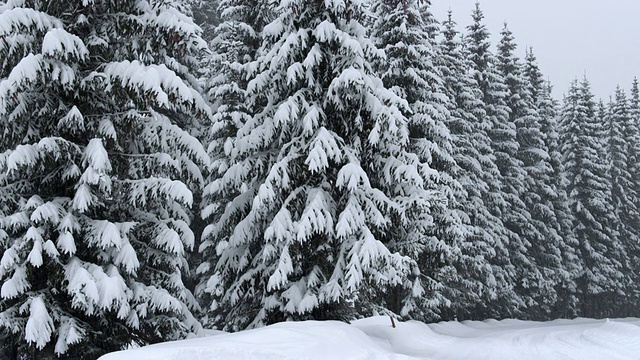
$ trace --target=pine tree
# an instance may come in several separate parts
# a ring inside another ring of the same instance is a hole
[[[234,138],[238,130],[252,118],[254,107],[248,103],[247,88],[251,65],[256,59],[257,52],[261,42],[261,33],[264,26],[271,20],[272,10],[268,2],[251,0],[223,0],[218,3],[217,13],[222,20],[213,30],[213,39],[210,44],[212,52],[206,59],[207,66],[205,70],[205,88],[207,92],[207,98],[213,105],[215,112],[211,123],[203,137],[207,146],[208,153],[212,161],[207,172],[207,183],[211,183],[223,176],[230,166],[231,153],[235,147]],[[224,205],[240,194],[243,189],[224,195],[212,194],[210,187],[205,189],[201,203],[201,216],[205,224],[214,219],[220,218],[226,210]],[[207,303],[211,301],[210,295],[203,291],[203,284],[199,284],[195,289],[200,303]],[[197,272],[200,279],[202,274],[206,274],[211,266],[210,259],[203,259]],[[216,319],[210,318],[205,312],[203,321],[206,325],[215,323]],[[201,254],[203,249],[199,249]]]
[[[638,206],[638,195],[635,191],[635,181],[632,175],[632,154],[631,145],[637,138],[636,129],[632,126],[629,105],[626,95],[622,89],[618,86],[615,93],[615,97],[609,107],[606,119],[608,127],[608,153],[610,161],[610,170],[613,214],[616,220],[619,241],[625,250],[633,252],[638,246],[640,240],[638,231],[640,222],[640,216]],[[623,263],[623,269],[627,281],[626,285],[637,284],[637,278],[625,256]],[[622,305],[630,303],[632,299],[628,296],[632,294],[632,290],[626,287]],[[628,312],[623,316],[631,316]]]
[[[455,266],[457,275],[454,281],[447,286],[448,295],[453,301],[450,314],[443,317],[449,319],[482,318],[503,288],[509,286],[500,274],[500,269],[491,266],[490,261],[497,254],[505,254],[505,249],[500,242],[495,241],[503,231],[501,221],[490,212],[487,200],[493,195],[490,184],[495,184],[495,179],[499,174],[490,146],[490,140],[487,133],[488,125],[482,121],[486,116],[481,92],[476,81],[469,75],[470,63],[468,53],[463,46],[450,11],[447,20],[443,23],[442,40],[440,46],[441,60],[439,66],[442,73],[444,89],[448,99],[447,106],[450,114],[446,119],[446,123],[451,133],[454,159],[457,167],[453,175],[463,187],[464,192],[459,200],[461,206],[458,210],[463,221],[461,243],[457,246],[460,250],[460,255]]]
[[[586,79],[579,85],[575,80],[565,98],[561,121],[562,129],[561,148],[568,178],[568,185],[567,189],[570,207],[574,218],[573,230],[579,242],[580,256],[584,264],[582,276],[576,280],[580,294],[580,316],[608,316],[613,308],[609,305],[602,307],[604,303],[611,304],[613,298],[618,291],[622,292],[625,287],[625,277],[622,272],[624,252],[618,240],[618,233],[614,228],[616,221],[611,202],[611,179],[609,175],[605,143],[606,137],[603,120],[598,118],[589,83]]]
[[[631,89],[631,95],[629,101],[629,115],[631,119],[631,126],[634,130],[635,133],[640,133],[640,87],[638,79],[634,78]],[[634,171],[640,171],[640,167],[636,164],[640,163],[640,159],[637,158],[640,157],[640,141],[634,141],[631,148],[631,151],[634,158],[632,162],[634,165]]]
[[[373,34],[378,46],[385,51],[386,59],[378,65],[384,85],[408,102],[410,111],[407,115],[409,123],[410,150],[420,158],[422,172],[421,176],[430,183],[424,185],[433,191],[432,199],[409,199],[412,216],[405,219],[394,235],[397,239],[390,244],[390,248],[418,260],[418,269],[406,287],[411,289],[404,298],[393,301],[389,304],[393,311],[423,320],[438,320],[440,310],[449,306],[452,301],[448,296],[452,291],[446,289],[456,275],[454,265],[459,252],[458,246],[465,236],[460,228],[462,223],[458,200],[462,195],[462,187],[452,176],[458,169],[452,154],[452,142],[450,133],[444,121],[449,115],[446,106],[446,97],[443,93],[443,83],[437,63],[438,53],[433,41],[438,32],[437,23],[429,11],[430,2],[420,4],[413,2],[399,3],[394,1],[384,0],[373,5],[377,16]],[[393,304],[401,299],[403,304]]]
[[[183,281],[190,271],[187,257],[195,238],[189,227],[193,194],[189,189],[201,188],[202,178],[199,168],[209,160],[198,140],[186,131],[199,119],[210,117],[210,109],[200,95],[192,70],[197,66],[196,57],[205,45],[184,4],[178,1],[147,2],[141,1],[112,2],[95,0],[76,3],[57,1],[11,1],[0,7],[0,76],[0,128],[3,134],[0,161],[3,191],[8,190],[16,201],[0,220],[0,237],[3,253],[0,263],[0,327],[17,339],[19,358],[57,356],[94,359],[104,352],[117,350],[128,344],[177,339],[202,330],[192,313],[198,306]]]
[[[271,10],[266,2],[250,0],[221,0],[217,10],[222,21],[212,30],[213,36],[211,43],[212,54],[207,58],[208,66],[205,71],[206,85],[208,100],[213,103],[216,110],[213,120],[217,125],[209,129],[207,136],[209,140],[209,152],[214,158],[213,162],[214,174],[225,170],[227,165],[224,161],[228,156],[229,148],[233,146],[230,139],[252,115],[251,110],[246,102],[247,96],[246,91],[251,61],[255,60],[257,51],[261,43],[260,33],[271,17]]]
[[[640,194],[640,87],[637,78],[633,78],[629,102],[629,125],[626,136],[628,137],[629,148],[628,163],[632,181],[632,189],[638,197]],[[631,273],[636,274],[640,271],[640,247],[637,243],[629,245],[629,253],[631,260]],[[631,294],[632,298],[630,302],[631,306],[640,303],[640,289],[636,286]],[[629,224],[635,232],[640,232],[640,224]],[[634,311],[633,316],[637,316],[637,310]],[[639,202],[635,202],[637,207]],[[635,284],[639,284],[636,280]]]
[[[524,208],[519,211],[520,217],[512,225],[522,241],[526,252],[523,256],[528,256],[532,261],[525,262],[525,268],[519,270],[519,289],[529,302],[527,316],[541,319],[549,315],[550,307],[558,301],[555,288],[558,281],[557,274],[561,267],[562,257],[560,239],[554,237],[557,233],[557,228],[552,228],[555,224],[555,212],[548,196],[543,197],[549,188],[552,171],[548,152],[541,129],[541,119],[524,72],[524,67],[514,53],[516,46],[511,32],[505,22],[502,32],[502,38],[498,47],[497,66],[504,77],[508,95],[506,101],[510,109],[510,117],[509,122],[515,125],[518,150],[515,154],[520,163],[511,166],[522,166],[522,188],[514,191],[513,195],[523,200]],[[505,181],[510,182],[511,177],[505,175]]]
[[[629,101],[629,107],[630,127],[634,137],[630,144],[630,162],[632,177],[636,179],[634,187],[636,193],[640,194],[640,168],[640,86],[637,78],[634,78],[631,89],[631,95]]]
[[[403,284],[415,261],[389,250],[389,229],[396,229],[413,211],[404,207],[408,197],[429,199],[416,154],[408,152],[409,144],[407,120],[403,113],[408,110],[408,104],[383,86],[372,65],[381,54],[370,40],[363,24],[371,15],[364,4],[357,2],[282,1],[276,10],[278,17],[263,29],[264,38],[247,91],[250,104],[256,106],[255,115],[238,130],[230,156],[230,165],[223,175],[208,185],[210,196],[231,199],[224,205],[225,211],[206,228],[202,250],[210,262],[201,268],[204,277],[202,290],[214,299],[206,306],[221,319],[220,325],[232,331],[288,319],[351,319],[384,306],[374,295],[378,289]]]
[[[550,245],[550,250],[545,256],[549,257],[549,263],[559,266],[554,272],[556,300],[551,307],[548,318],[566,317],[575,316],[577,309],[577,291],[575,281],[582,271],[581,262],[577,254],[578,242],[572,230],[572,215],[568,207],[568,200],[566,191],[567,181],[564,165],[559,147],[559,127],[556,101],[551,97],[551,85],[545,82],[532,49],[528,49],[524,71],[527,81],[527,88],[535,104],[539,117],[540,131],[543,135],[544,147],[549,155],[547,168],[543,167],[548,172],[542,171],[537,173],[544,182],[537,192],[540,204],[546,204],[554,213],[532,211],[534,215],[538,213],[547,225],[546,241]],[[558,264],[557,255],[562,256]]]
[[[528,255],[526,245],[519,236],[530,217],[521,198],[524,188],[524,180],[525,176],[522,164],[516,156],[518,149],[515,124],[510,119],[510,110],[506,102],[508,91],[504,78],[497,68],[497,60],[490,50],[489,33],[482,21],[484,17],[478,2],[471,16],[475,22],[469,26],[466,41],[472,64],[473,75],[481,91],[486,114],[484,120],[488,127],[487,132],[491,140],[491,146],[499,172],[494,184],[490,184],[493,194],[488,197],[490,211],[504,223],[503,232],[497,235],[496,240],[507,250],[494,258],[494,264],[503,274],[505,282],[517,289],[505,289],[496,306],[501,316],[513,316],[530,304],[531,300],[523,297],[521,288],[528,286],[528,279],[518,279],[518,277],[536,271]]]
[[[632,182],[633,191],[637,196],[640,195],[640,90],[637,77],[633,79],[630,96],[628,100],[628,115],[629,119],[625,134],[629,146],[628,159],[628,164]],[[634,225],[635,229],[640,230],[640,224]]]
[[[208,97],[217,110],[214,120],[220,128],[224,124],[223,129],[213,128],[211,134],[216,141],[210,146],[216,149],[225,147],[222,132],[234,133],[252,115],[245,105],[247,81],[250,63],[255,60],[256,54],[262,40],[260,34],[264,26],[271,20],[272,10],[266,2],[251,0],[221,0],[217,9],[221,22],[211,30],[213,37],[211,44],[212,53],[208,60],[207,81]]]

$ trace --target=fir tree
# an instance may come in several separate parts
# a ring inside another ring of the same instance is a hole
[[[621,271],[623,267],[624,250],[618,241],[619,235],[614,227],[616,222],[611,202],[611,179],[609,175],[605,143],[606,137],[603,120],[596,116],[596,105],[590,90],[590,85],[586,78],[579,86],[576,80],[565,98],[561,121],[562,129],[561,147],[568,178],[568,185],[567,189],[570,207],[574,218],[573,230],[579,242],[579,253],[584,265],[583,274],[576,280],[580,296],[581,316],[608,316],[613,308],[609,304],[606,309],[599,305],[606,303],[611,303],[618,291],[625,291],[625,276]]]
[[[241,126],[251,117],[252,113],[246,102],[247,96],[246,92],[250,63],[255,60],[256,53],[261,43],[260,34],[263,28],[270,19],[271,11],[269,7],[265,2],[248,0],[221,0],[217,10],[222,21],[212,30],[214,35],[211,44],[212,54],[207,58],[206,85],[208,99],[214,106],[216,110],[214,117],[215,127],[210,128],[206,137],[211,140],[209,144],[209,152],[214,158],[213,162],[214,174],[225,170],[224,159],[228,157],[229,148],[233,146],[230,139]]]
[[[497,66],[504,77],[508,95],[506,101],[510,109],[510,117],[509,122],[515,124],[518,149],[516,156],[520,163],[512,166],[521,166],[524,171],[522,189],[518,190],[512,187],[515,196],[523,200],[524,206],[517,221],[511,224],[523,242],[525,253],[520,256],[528,256],[533,261],[525,264],[525,268],[519,270],[519,288],[529,302],[527,313],[528,317],[542,318],[548,315],[551,306],[558,301],[555,289],[557,281],[557,272],[561,269],[562,256],[560,243],[562,239],[557,238],[557,226],[554,230],[555,212],[549,198],[556,194],[543,194],[550,190],[550,176],[552,172],[549,155],[541,128],[541,119],[531,91],[532,87],[528,86],[524,71],[524,67],[514,53],[516,46],[511,32],[505,23],[502,33],[502,38],[498,47]],[[505,181],[510,182],[511,177],[505,175]]]
[[[183,3],[176,1],[137,1],[115,2],[97,0],[74,3],[55,1],[11,1],[0,7],[0,76],[0,127],[3,133],[1,163],[3,193],[7,188],[16,201],[0,220],[0,241],[3,253],[0,265],[1,292],[0,327],[18,340],[20,358],[56,355],[72,358],[94,358],[134,342],[139,344],[180,338],[202,329],[192,313],[198,306],[183,282],[190,270],[187,257],[195,238],[190,226],[193,192],[202,185],[201,166],[209,161],[199,141],[185,130],[195,125],[196,119],[210,116],[210,110],[200,95],[192,70],[196,65],[196,56],[205,46]]]
[[[564,165],[559,147],[559,130],[557,105],[551,95],[551,85],[545,82],[532,49],[528,49],[524,71],[527,81],[527,87],[538,111],[540,131],[543,136],[544,146],[549,156],[547,172],[542,171],[538,173],[545,182],[536,193],[541,204],[547,204],[548,208],[553,210],[553,213],[539,212],[534,211],[533,214],[540,214],[543,220],[547,225],[547,236],[546,241],[554,248],[543,256],[548,256],[550,264],[560,265],[554,271],[556,301],[551,307],[550,318],[575,316],[577,309],[576,287],[575,280],[579,277],[582,270],[581,262],[577,254],[578,242],[572,230],[572,215],[569,209],[566,190],[567,182]],[[557,255],[561,255],[560,264],[557,263]]]
[[[640,196],[640,90],[637,78],[633,78],[629,102],[629,108],[628,112],[629,120],[628,126],[625,135],[629,144],[628,163],[630,175],[632,182],[632,190],[635,194],[637,200],[634,203],[637,207],[639,203],[638,196]],[[636,275],[640,269],[640,246],[637,243],[633,244],[629,244],[629,254],[631,258],[631,272]],[[640,289],[636,286],[631,294],[632,298],[630,301],[632,307],[640,302]],[[626,225],[631,227],[636,233],[640,233],[640,224],[636,222]]]
[[[521,195],[524,190],[524,173],[522,164],[516,156],[518,149],[515,125],[510,119],[510,110],[506,102],[508,91],[503,77],[496,67],[497,61],[490,50],[489,33],[482,21],[484,17],[478,2],[471,16],[475,22],[469,26],[466,41],[472,65],[473,75],[481,91],[486,114],[482,121],[486,121],[491,146],[499,172],[490,186],[491,195],[487,196],[489,209],[493,215],[501,219],[504,225],[494,239],[505,251],[494,257],[493,264],[501,273],[505,283],[510,285],[500,295],[499,302],[495,304],[498,312],[504,316],[514,315],[529,304],[529,299],[523,299],[512,287],[520,288],[528,285],[527,280],[516,278],[536,270],[528,257],[526,245],[519,235],[530,217],[527,213]]]
[[[633,184],[633,190],[638,196],[640,193],[640,92],[638,78],[633,79],[630,96],[628,100],[628,112],[629,120],[625,135],[629,145],[628,164],[632,179],[634,179]],[[640,224],[636,228],[640,229]]]
[[[459,255],[459,246],[465,235],[461,228],[461,215],[458,200],[462,195],[462,187],[452,175],[459,171],[452,155],[452,142],[450,133],[444,122],[449,115],[446,106],[446,97],[442,92],[443,83],[437,63],[439,55],[433,40],[438,31],[437,23],[429,11],[429,1],[420,5],[416,2],[401,3],[391,0],[383,0],[375,3],[374,9],[377,15],[373,34],[380,48],[385,51],[386,59],[379,66],[383,84],[409,103],[409,127],[410,149],[420,158],[422,172],[421,176],[429,182],[424,186],[434,191],[430,198],[415,199],[407,196],[407,207],[412,215],[405,218],[393,236],[398,238],[390,244],[390,248],[418,260],[418,268],[407,287],[411,289],[402,300],[402,307],[391,302],[390,308],[399,313],[423,320],[437,319],[441,309],[449,306],[453,299],[447,298],[451,291],[447,289],[456,275],[454,265]]]
[[[506,256],[506,251],[502,243],[496,241],[504,231],[501,221],[489,211],[488,200],[493,194],[491,184],[495,185],[495,179],[499,174],[490,145],[490,140],[487,133],[488,125],[484,120],[486,115],[481,92],[476,81],[469,74],[471,66],[468,55],[456,30],[456,25],[450,11],[448,19],[443,25],[443,37],[440,47],[441,59],[440,68],[442,73],[444,89],[448,99],[449,116],[445,119],[452,138],[454,159],[457,167],[453,175],[463,187],[464,192],[459,200],[461,206],[458,210],[463,221],[461,243],[457,246],[460,250],[460,255],[455,266],[457,275],[454,281],[447,286],[448,296],[452,299],[451,314],[444,317],[460,319],[483,316],[477,310],[487,313],[491,303],[496,300],[502,289],[509,286],[504,276],[499,276],[501,269],[492,267],[489,261],[498,254]]]
[[[256,60],[256,54],[261,43],[261,33],[264,26],[271,20],[272,12],[269,3],[263,1],[247,0],[223,0],[218,3],[217,13],[222,21],[212,30],[214,35],[210,45],[212,52],[206,59],[207,66],[205,71],[205,88],[207,92],[207,98],[213,105],[215,112],[211,123],[203,137],[207,146],[208,153],[212,161],[207,172],[207,182],[210,183],[223,176],[230,166],[231,153],[236,146],[234,139],[237,132],[253,115],[254,106],[248,103],[247,87],[251,63]],[[213,219],[220,218],[226,210],[224,205],[244,190],[223,195],[212,194],[209,187],[204,192],[201,204],[201,216],[205,224]],[[211,302],[210,296],[200,286],[196,288],[196,293],[201,303]],[[202,259],[201,266],[198,270],[200,279],[210,265],[209,259]],[[210,319],[205,313],[204,324],[215,323],[215,319]]]
[[[636,129],[631,122],[630,109],[625,92],[618,86],[614,98],[608,110],[608,115],[606,119],[608,126],[608,153],[610,161],[610,170],[613,212],[618,225],[616,230],[619,234],[619,241],[626,251],[636,252],[640,240],[638,231],[640,222],[640,215],[638,211],[638,195],[635,191],[635,180],[632,175],[632,144],[637,138]],[[623,270],[627,277],[628,285],[638,283],[634,273],[631,268],[631,264],[625,261]],[[625,289],[625,294],[632,295],[630,289]],[[626,298],[623,303],[629,303],[632,299]]]
[[[408,110],[408,104],[384,86],[371,65],[381,54],[370,40],[363,24],[371,15],[365,4],[358,2],[282,1],[276,10],[278,17],[263,29],[264,38],[247,91],[250,105],[255,106],[255,115],[236,132],[228,169],[208,186],[210,196],[229,199],[221,216],[215,218],[205,232],[202,251],[211,260],[200,268],[204,276],[202,291],[212,295],[213,301],[206,306],[221,318],[221,326],[236,330],[287,319],[349,319],[369,313],[383,305],[374,295],[378,289],[403,284],[414,261],[388,249],[391,239],[387,231],[399,227],[399,222],[412,213],[405,206],[407,197],[429,198],[416,155],[408,151],[409,143],[407,120],[403,113]]]

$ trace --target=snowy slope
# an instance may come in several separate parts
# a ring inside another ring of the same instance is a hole
[[[391,328],[388,317],[376,317],[357,321],[350,325],[338,322],[316,322],[282,323],[255,330],[160,344],[105,355],[99,360],[183,360],[324,359],[395,359],[570,359],[640,359],[640,319],[595,320],[591,319],[559,320],[545,323],[513,320],[449,322],[428,325],[418,322],[399,323],[396,329]]]

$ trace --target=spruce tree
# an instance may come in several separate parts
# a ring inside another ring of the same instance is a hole
[[[629,102],[629,115],[631,119],[631,126],[637,129],[640,125],[640,87],[638,79],[634,77],[632,84]],[[632,151],[633,155],[637,157],[640,152],[637,148],[637,146],[633,146]],[[634,159],[634,164],[640,160]],[[638,130],[635,131],[638,132]]]
[[[622,89],[618,86],[615,93],[615,97],[609,107],[606,120],[608,127],[608,149],[612,195],[611,200],[615,217],[617,222],[617,229],[621,246],[628,252],[636,252],[640,240],[638,231],[640,222],[640,216],[638,206],[638,195],[635,191],[635,180],[632,175],[633,168],[632,151],[633,141],[637,140],[637,128],[632,125],[629,105],[626,95]],[[637,279],[631,267],[631,263],[624,261],[623,268],[628,286],[637,283]],[[627,288],[622,300],[624,305],[630,302],[632,293],[631,289]],[[631,316],[628,312],[624,316]],[[622,309],[618,311],[628,311]]]
[[[392,239],[387,231],[399,228],[404,218],[430,207],[427,201],[414,209],[407,209],[407,198],[430,199],[417,156],[409,151],[408,121],[403,114],[408,110],[408,103],[383,86],[372,65],[381,54],[372,42],[363,24],[371,15],[367,7],[359,2],[296,1],[282,1],[276,9],[277,18],[263,29],[264,37],[247,90],[249,103],[255,106],[255,114],[236,132],[228,169],[207,187],[212,197],[230,197],[221,216],[215,217],[205,231],[202,249],[209,262],[201,268],[204,277],[202,291],[213,297],[207,306],[225,329],[237,330],[289,319],[351,319],[385,307],[376,296],[378,289],[405,284],[409,270],[416,267],[414,260],[388,249]]]
[[[211,54],[206,57],[206,67],[204,71],[206,97],[215,109],[212,122],[204,131],[204,138],[211,161],[206,173],[208,184],[223,176],[230,166],[231,153],[235,147],[234,139],[238,130],[253,117],[254,105],[249,104],[247,92],[248,79],[252,63],[256,60],[257,52],[262,40],[261,35],[262,29],[272,18],[271,4],[263,1],[247,0],[221,0],[216,10],[220,20],[219,24],[212,29]],[[201,217],[205,225],[213,219],[220,218],[226,210],[225,205],[234,197],[240,194],[242,190],[224,195],[212,194],[210,186],[204,190],[201,202]],[[200,282],[196,288],[196,295],[201,303],[211,302],[211,296],[204,290],[204,284]],[[211,258],[205,256],[202,260],[197,272],[200,280],[211,266]],[[205,312],[203,320],[204,325],[213,325],[217,320]],[[203,250],[198,243],[201,256]]]
[[[469,25],[466,40],[472,66],[473,75],[481,91],[486,114],[482,121],[486,122],[491,146],[499,172],[490,188],[491,194],[488,198],[490,211],[504,223],[503,230],[495,239],[506,251],[493,259],[496,267],[501,271],[507,284],[517,289],[506,288],[496,305],[501,316],[514,316],[531,303],[530,299],[523,295],[522,288],[529,285],[529,279],[521,279],[517,277],[536,272],[527,251],[527,244],[519,237],[530,218],[521,197],[524,190],[524,181],[525,175],[521,161],[517,157],[518,145],[515,125],[510,119],[510,110],[506,103],[508,91],[504,78],[497,68],[497,60],[490,50],[489,33],[482,21],[484,16],[477,2],[472,14],[473,24]]]
[[[217,6],[217,12],[220,18],[219,24],[211,29],[213,39],[210,44],[212,52],[208,59],[206,73],[208,97],[217,111],[214,120],[219,126],[210,129],[212,138],[217,140],[210,147],[224,149],[225,130],[233,134],[251,115],[246,105],[246,91],[248,74],[251,62],[255,60],[256,54],[262,40],[260,34],[263,28],[272,19],[272,10],[267,2],[251,0],[221,0]]]
[[[579,242],[579,253],[583,263],[583,273],[577,280],[580,302],[580,316],[609,316],[614,308],[610,305],[601,306],[606,303],[610,304],[615,301],[616,294],[623,293],[625,286],[625,276],[622,272],[625,253],[619,242],[619,235],[614,227],[617,222],[611,200],[611,181],[605,143],[607,138],[603,120],[598,118],[597,109],[590,88],[590,83],[585,78],[579,86],[575,80],[565,98],[561,117],[562,133],[561,148],[568,178],[567,189],[570,209],[574,216],[573,230]]]
[[[630,173],[632,181],[632,190],[635,194],[636,198],[635,206],[639,206],[640,186],[640,89],[637,78],[633,78],[629,102],[629,112],[628,110],[629,121],[626,135],[629,146],[628,163]],[[640,245],[636,244],[629,244],[629,255],[631,259],[631,272],[636,275],[640,269]],[[640,288],[636,286],[631,294],[632,298],[630,302],[631,306],[640,303]],[[628,224],[636,233],[640,232],[640,224],[636,222]],[[637,316],[635,311],[632,316]],[[639,284],[636,280],[634,283]]]
[[[541,129],[541,119],[532,92],[532,87],[528,85],[523,65],[514,53],[516,46],[511,32],[505,23],[502,33],[502,39],[498,46],[497,67],[504,77],[507,90],[506,102],[510,109],[510,117],[509,122],[515,125],[518,150],[515,154],[520,163],[514,166],[522,166],[523,174],[522,189],[515,191],[514,195],[522,199],[525,208],[520,211],[519,221],[511,224],[519,236],[531,261],[526,268],[519,269],[519,288],[528,301],[527,315],[531,318],[543,318],[549,315],[550,307],[558,301],[555,288],[558,281],[557,274],[561,267],[562,257],[560,239],[556,237],[558,228],[555,222],[555,212],[550,198],[556,194],[548,194],[552,170],[548,152]],[[505,177],[505,181],[509,182],[511,177]]]
[[[2,186],[15,201],[0,219],[0,241],[3,253],[0,263],[0,327],[16,340],[18,358],[57,356],[91,359],[133,343],[141,344],[180,338],[202,330],[192,313],[198,306],[183,281],[190,270],[187,257],[195,238],[189,226],[194,189],[201,188],[202,178],[199,168],[209,161],[199,141],[186,131],[211,113],[200,94],[192,70],[197,65],[196,58],[205,45],[181,1],[146,2],[136,1],[115,2],[94,0],[77,3],[62,1],[11,1],[0,7],[0,128],[3,132],[0,165]]]
[[[630,174],[633,181],[632,187],[636,195],[640,195],[640,90],[637,77],[633,79],[630,95],[628,102],[628,114],[629,120],[625,135],[629,144],[628,163]],[[635,228],[640,230],[640,224],[636,224]]]
[[[480,89],[474,78],[470,76],[471,65],[468,54],[458,33],[450,11],[447,21],[443,23],[442,38],[440,45],[441,60],[439,66],[442,74],[444,89],[448,102],[449,115],[445,120],[450,131],[453,145],[453,154],[457,167],[453,175],[463,187],[464,192],[459,200],[460,204],[459,212],[463,221],[461,242],[458,246],[460,255],[455,265],[457,277],[448,286],[449,296],[453,301],[450,314],[443,317],[451,319],[480,318],[489,313],[489,309],[500,293],[510,286],[499,268],[491,265],[491,259],[497,255],[507,256],[504,244],[499,241],[504,230],[500,219],[490,212],[488,200],[494,197],[496,178],[499,174],[491,148],[488,133],[488,124],[483,121],[486,115]]]
[[[261,30],[271,18],[272,13],[268,4],[260,1],[246,0],[222,0],[218,5],[217,12],[220,18],[219,24],[211,30],[213,38],[210,45],[212,52],[206,59],[207,65],[205,73],[207,97],[216,110],[213,121],[217,125],[208,129],[206,136],[208,140],[209,152],[213,157],[214,175],[225,168],[224,159],[228,157],[228,149],[234,145],[229,142],[231,137],[253,115],[247,103],[247,97],[246,90],[251,62],[255,60],[257,51],[261,43]]]
[[[438,53],[433,40],[439,31],[437,23],[429,11],[430,2],[419,4],[413,1],[401,3],[391,0],[380,0],[373,5],[377,16],[373,34],[378,46],[385,51],[386,57],[378,66],[383,84],[408,102],[409,149],[418,156],[421,166],[421,176],[429,182],[424,186],[434,192],[430,199],[418,199],[407,197],[406,201],[412,215],[403,219],[400,228],[394,230],[396,239],[390,244],[390,248],[418,260],[418,267],[406,287],[410,289],[400,304],[389,303],[390,309],[402,314],[423,320],[438,319],[440,310],[449,306],[454,299],[447,297],[452,293],[448,288],[456,276],[454,264],[459,256],[459,247],[465,235],[461,228],[463,215],[458,202],[462,195],[463,189],[453,175],[459,171],[452,155],[452,139],[444,120],[449,116],[446,106],[446,97],[443,93],[443,82],[438,65]],[[398,295],[394,290],[394,298]]]
[[[542,167],[548,172],[542,171],[538,172],[540,179],[544,181],[536,193],[541,204],[546,204],[552,213],[533,211],[533,214],[539,214],[547,226],[547,230],[545,243],[552,247],[549,252],[542,256],[549,257],[548,263],[558,265],[554,270],[556,300],[550,307],[549,318],[566,317],[575,316],[577,309],[577,291],[575,281],[582,271],[581,262],[577,254],[578,242],[572,229],[572,215],[569,209],[566,190],[567,180],[564,165],[559,147],[559,130],[557,104],[551,96],[551,85],[543,79],[543,75],[539,68],[533,51],[530,47],[527,51],[524,71],[527,81],[527,88],[535,104],[539,117],[539,128],[543,136],[544,146],[549,156],[548,161],[548,167]],[[558,256],[560,254],[560,263],[558,264]],[[545,209],[544,205],[539,209]]]

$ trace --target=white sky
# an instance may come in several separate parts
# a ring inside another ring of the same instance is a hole
[[[480,4],[485,16],[485,23],[491,33],[495,52],[495,46],[499,40],[504,21],[507,21],[518,45],[517,53],[520,58],[524,58],[525,47],[532,46],[543,73],[547,76],[554,86],[554,94],[556,98],[561,99],[569,84],[577,75],[581,79],[585,71],[591,83],[593,90],[597,98],[609,99],[618,84],[628,91],[634,76],[640,77],[640,0],[610,0],[606,1],[588,0],[481,0]],[[475,5],[475,0],[431,0],[433,13],[440,22],[445,21],[448,8],[453,10],[454,19],[462,29],[471,23],[471,12]]]

